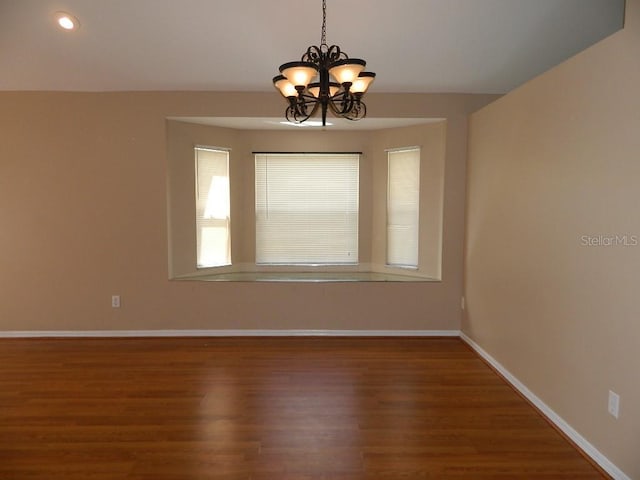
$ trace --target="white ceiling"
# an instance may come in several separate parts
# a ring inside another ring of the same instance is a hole
[[[319,44],[322,14],[319,0],[0,0],[0,90],[53,90],[76,91],[163,90],[273,91],[271,80],[281,63],[298,59],[310,44]],[[337,44],[351,56],[367,59],[368,70],[378,74],[372,92],[436,92],[505,93],[620,28],[625,0],[327,0],[327,43]],[[63,32],[54,24],[53,13],[62,10],[77,15],[82,25],[77,32]]]

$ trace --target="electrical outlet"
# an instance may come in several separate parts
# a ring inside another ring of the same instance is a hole
[[[610,414],[616,418],[618,418],[619,414],[620,402],[620,396],[614,392],[610,390],[608,400],[608,410],[609,414]]]
[[[461,298],[461,309],[464,310],[465,310],[466,304],[465,306],[466,301],[465,303],[465,298],[463,295]]]
[[[121,299],[119,295],[112,295],[111,304],[112,308],[120,308],[121,304]]]

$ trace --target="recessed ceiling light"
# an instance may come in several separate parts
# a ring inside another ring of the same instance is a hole
[[[68,13],[64,12],[57,12],[55,15],[56,22],[60,28],[69,31],[75,30],[79,27],[79,23],[78,19],[74,16]]]

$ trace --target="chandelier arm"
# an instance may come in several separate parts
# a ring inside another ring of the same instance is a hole
[[[349,102],[343,99],[336,101],[335,97],[330,99],[328,103],[331,110],[335,116],[346,118],[345,116],[348,114],[349,110],[348,108],[345,108],[345,102]]]
[[[334,45],[328,46],[325,44],[320,46],[313,45],[308,47],[305,53],[302,56],[300,60],[314,63],[320,67],[328,68],[333,63],[339,60],[350,58],[338,45]]]
[[[365,117],[367,111],[366,104],[359,98],[341,91],[341,93],[330,99],[328,103],[331,110],[336,116],[352,121],[356,121]],[[336,97],[340,97],[337,102],[335,101]]]
[[[353,95],[346,91],[343,91],[333,97],[331,103],[334,111],[336,115],[343,116],[349,113],[353,109],[355,102]]]
[[[349,113],[349,114],[343,117],[346,119],[352,121],[357,121],[365,117],[367,112],[366,104],[360,101],[356,103]]]
[[[320,103],[321,102],[315,102],[310,112],[303,112],[305,113],[300,112],[296,113],[294,117],[295,122],[299,123],[303,123],[315,114],[317,110]]]
[[[300,98],[296,98],[294,103],[290,104],[285,113],[285,116],[288,121],[297,123],[301,123],[307,120],[316,113],[317,110],[320,103],[316,98],[310,95],[304,95]],[[311,108],[309,112],[309,107]]]
[[[341,59],[345,59],[349,58],[347,54],[341,50],[338,45],[333,45],[328,47],[325,55],[326,55],[327,66],[332,63],[336,61]]]
[[[314,63],[318,65],[322,65],[322,60],[324,55],[321,48],[317,46],[313,45],[308,47],[307,51],[303,55],[301,59],[302,61],[306,61]]]

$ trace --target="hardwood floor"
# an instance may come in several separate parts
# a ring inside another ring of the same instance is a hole
[[[0,479],[164,480],[211,479],[293,480],[420,479],[440,480],[557,479],[585,480],[605,478],[594,467],[459,339],[375,338],[160,338],[148,339],[0,339]]]

